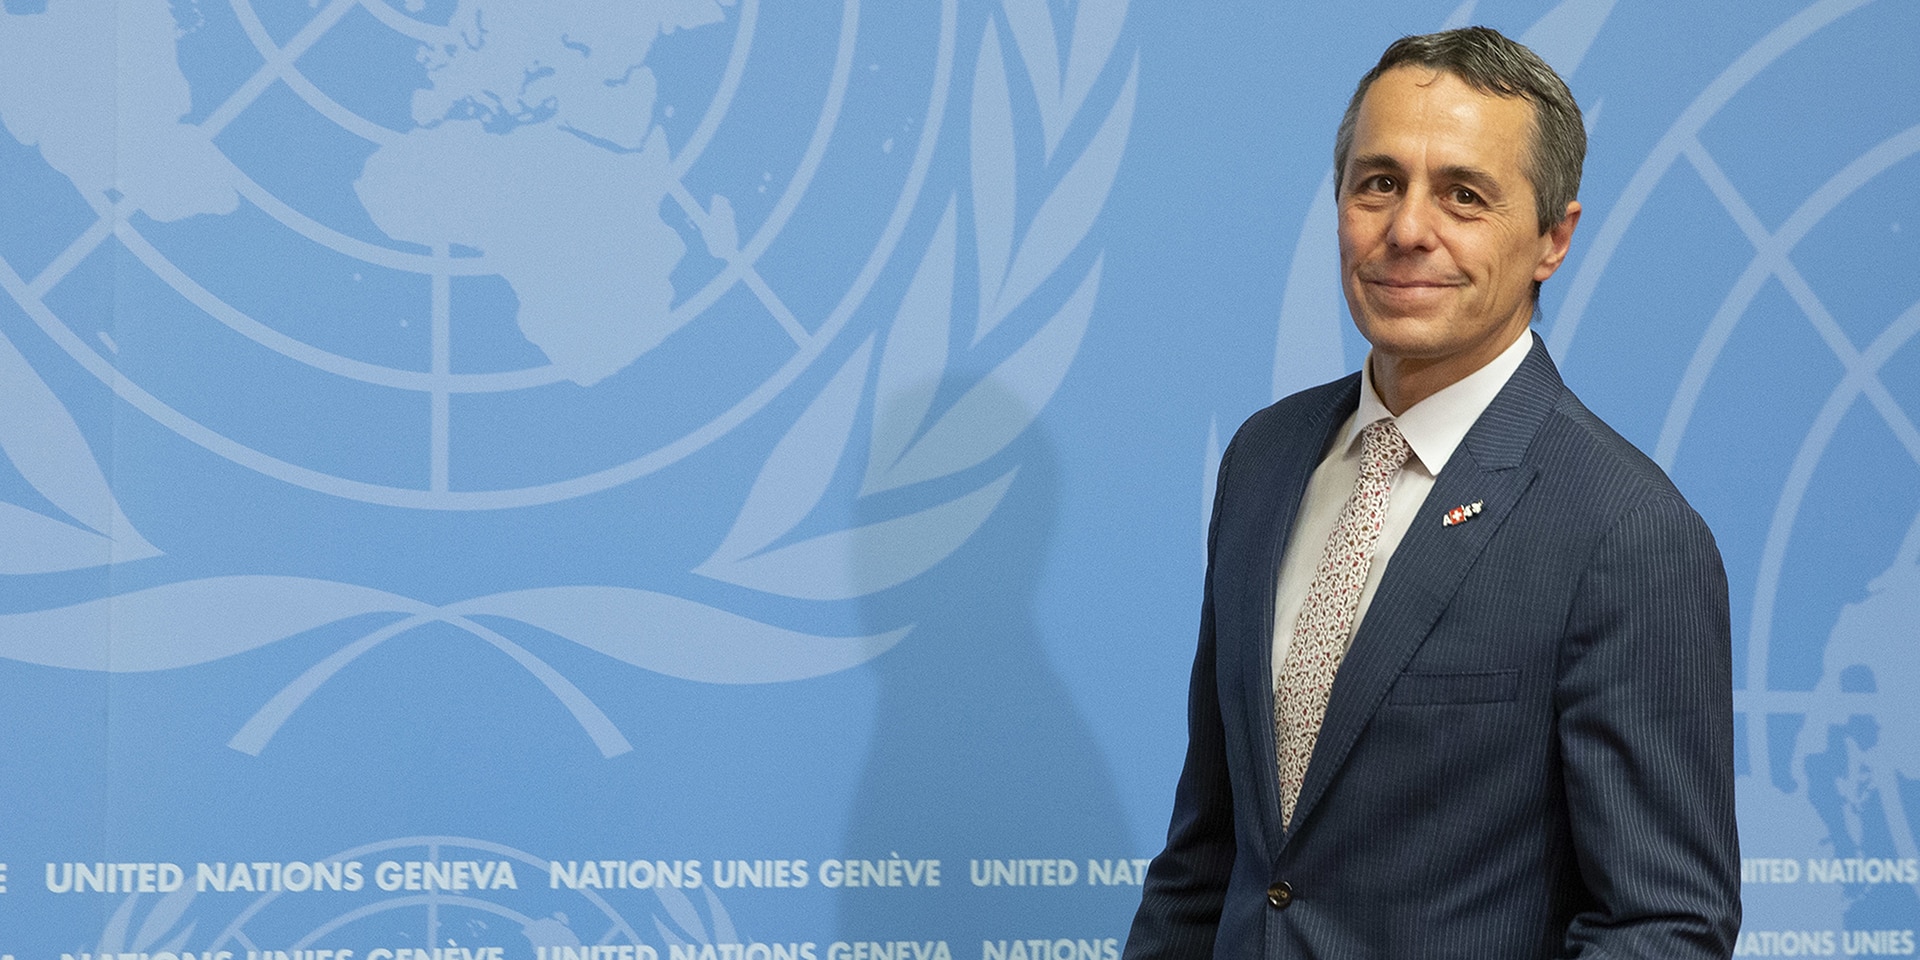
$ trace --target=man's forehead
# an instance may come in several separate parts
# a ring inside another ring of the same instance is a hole
[[[1396,67],[1380,75],[1368,89],[1358,112],[1352,159],[1396,155],[1401,141],[1421,147],[1422,162],[1483,168],[1505,161],[1519,163],[1533,131],[1534,105],[1523,97],[1478,90],[1456,75],[1436,68],[1412,65]]]
[[[1361,118],[1371,111],[1377,113],[1384,107],[1402,107],[1415,106],[1426,109],[1441,109],[1456,113],[1471,111],[1486,115],[1490,119],[1532,121],[1535,106],[1524,96],[1475,86],[1459,74],[1439,68],[1420,65],[1401,65],[1384,72],[1370,84],[1361,102]]]

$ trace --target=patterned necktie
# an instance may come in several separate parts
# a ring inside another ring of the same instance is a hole
[[[1306,771],[1321,728],[1335,674],[1346,651],[1349,635],[1388,508],[1389,484],[1409,456],[1410,448],[1394,422],[1383,418],[1364,428],[1360,471],[1352,493],[1343,506],[1301,606],[1275,694],[1276,739],[1283,822],[1290,825]]]

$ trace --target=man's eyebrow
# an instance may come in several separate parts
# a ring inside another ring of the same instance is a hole
[[[1480,168],[1463,165],[1443,166],[1438,172],[1440,178],[1448,182],[1460,183],[1474,187],[1489,197],[1498,197],[1502,193],[1500,181],[1489,172]]]
[[[1366,170],[1396,172],[1404,172],[1404,167],[1394,158],[1385,154],[1364,154],[1351,158],[1350,165],[1357,170]]]

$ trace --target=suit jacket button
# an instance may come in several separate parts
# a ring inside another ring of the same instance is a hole
[[[1272,885],[1267,892],[1267,898],[1270,906],[1276,909],[1286,909],[1294,900],[1294,890],[1287,881],[1279,881]]]

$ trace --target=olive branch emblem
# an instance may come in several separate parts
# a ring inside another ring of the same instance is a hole
[[[849,455],[863,400],[872,399],[871,430],[857,496],[863,498],[950,477],[987,462],[1025,432],[1061,385],[1087,330],[1100,283],[1102,260],[1097,256],[1065,303],[936,416],[934,402],[958,364],[995,345],[989,336],[1019,314],[1087,236],[1116,177],[1136,101],[1137,61],[1081,154],[1065,165],[1054,154],[1113,52],[1125,10],[1125,0],[1080,3],[1064,68],[1059,60],[1055,25],[1043,0],[1007,0],[1002,10],[1038,110],[1048,167],[1066,166],[1023,230],[1016,230],[1019,170],[1009,61],[996,23],[989,19],[973,71],[970,120],[970,216],[979,284],[972,332],[956,351],[961,253],[957,192],[949,200],[878,351],[871,339],[859,346],[772,450],[726,537],[694,573],[781,596],[820,601],[853,599],[895,586],[921,575],[971,537],[1002,502],[1018,467],[958,496],[922,510],[781,544],[826,499],[840,465]]]

